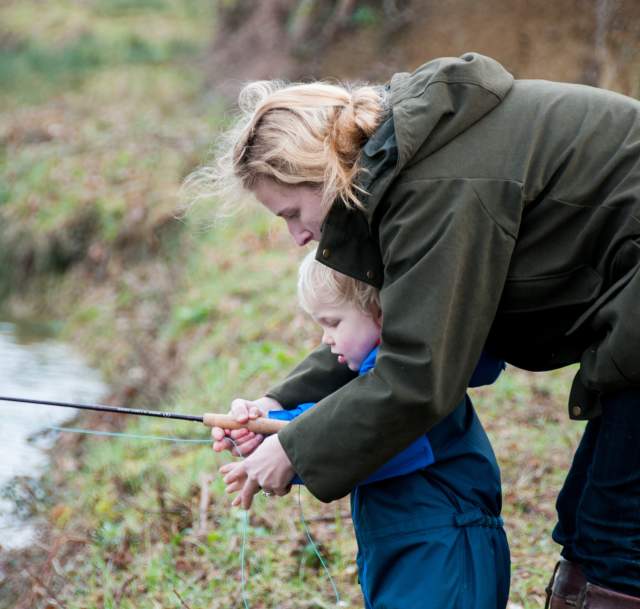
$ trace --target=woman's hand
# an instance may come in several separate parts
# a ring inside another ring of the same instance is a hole
[[[245,457],[249,455],[260,445],[264,438],[262,434],[256,434],[246,429],[230,430],[214,426],[211,433],[213,440],[213,450],[217,452],[228,450],[234,455]],[[254,401],[242,399],[233,400],[229,414],[241,423],[245,423],[249,420],[264,416],[271,410],[281,410],[282,406],[275,400],[266,396]]]
[[[233,507],[239,505],[248,510],[252,503],[254,495],[261,490],[280,496],[286,495],[291,489],[291,481],[295,474],[292,464],[281,445],[277,435],[272,435],[265,439],[253,454],[242,461],[223,465],[219,471],[223,474],[227,493],[241,492],[232,502]]]

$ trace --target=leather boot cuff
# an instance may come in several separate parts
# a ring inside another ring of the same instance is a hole
[[[580,596],[578,609],[640,609],[640,598],[632,596],[595,585],[596,584],[587,583]]]
[[[580,595],[587,582],[580,566],[576,563],[561,559],[556,565],[555,569],[548,586],[546,590],[547,594],[545,609],[576,609]]]

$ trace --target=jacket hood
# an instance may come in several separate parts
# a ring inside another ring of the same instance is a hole
[[[495,60],[478,54],[468,53],[459,58],[443,58],[428,62],[411,74],[401,73],[393,76],[390,83],[390,98],[396,133],[400,166],[404,165],[414,158],[418,160],[434,152],[471,126],[499,104],[511,88],[514,77]],[[420,148],[420,155],[415,155]]]
[[[474,53],[468,53],[459,58],[440,58],[426,63],[412,73],[399,73],[394,75],[386,88],[389,93],[391,115],[364,146],[362,162],[363,171],[362,186],[371,193],[367,205],[374,207],[390,181],[402,168],[435,152],[467,129],[499,105],[512,87],[513,77],[500,63],[488,57]]]

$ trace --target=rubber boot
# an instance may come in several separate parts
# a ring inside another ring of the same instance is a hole
[[[640,609],[640,597],[635,597],[596,585],[591,583],[587,583],[581,592],[576,609]]]
[[[586,585],[587,581],[579,564],[567,560],[562,558],[556,565],[552,576],[546,591],[547,595],[545,609],[576,609],[581,593]]]

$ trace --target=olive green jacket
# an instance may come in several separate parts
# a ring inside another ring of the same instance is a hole
[[[484,346],[516,367],[542,371],[581,362],[569,403],[573,418],[591,418],[599,412],[599,394],[640,383],[640,102],[595,88],[542,81],[516,80],[496,61],[476,54],[431,61],[412,74],[396,74],[387,87],[392,113],[363,148],[365,213],[333,205],[323,227],[317,258],[334,269],[380,287],[383,315],[382,342],[374,371],[355,379],[324,346],[315,351],[269,394],[288,408],[309,400],[321,402],[278,433],[282,444],[297,471],[313,494],[325,502],[346,495],[357,483],[447,415],[463,397],[470,377]]]

